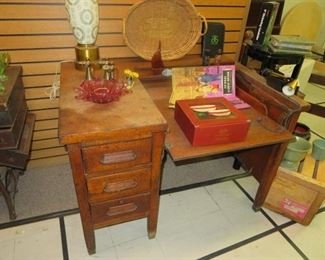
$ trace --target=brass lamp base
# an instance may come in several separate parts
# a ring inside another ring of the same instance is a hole
[[[82,44],[78,44],[75,48],[76,56],[76,68],[82,70],[83,68],[83,66],[79,64],[78,63],[78,62],[89,61],[91,62],[99,60],[99,50],[97,46],[93,44],[93,45]]]

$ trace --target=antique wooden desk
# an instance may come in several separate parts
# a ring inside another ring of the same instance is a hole
[[[168,131],[165,143],[165,148],[170,154],[174,161],[178,161],[201,157],[207,157],[213,155],[233,153],[236,159],[236,164],[239,163],[259,181],[259,186],[253,206],[253,210],[258,210],[263,204],[279,166],[289,141],[293,140],[292,131],[301,112],[308,109],[308,104],[297,98],[291,99],[285,96],[273,89],[267,86],[264,78],[240,64],[236,64],[237,69],[236,73],[237,95],[248,103],[252,105],[252,108],[243,110],[251,120],[251,125],[246,139],[241,142],[232,143],[221,145],[217,145],[198,147],[192,147],[174,119],[174,115],[173,110],[168,108],[168,102],[171,92],[171,80],[162,81],[150,79],[142,81],[155,103],[167,121],[168,125]]]
[[[84,72],[75,70],[73,63],[64,63],[61,68],[61,82],[59,120],[59,138],[61,143],[67,145],[82,222],[85,239],[89,254],[95,253],[95,242],[94,229],[109,225],[146,217],[148,224],[148,238],[153,238],[156,232],[159,202],[159,188],[161,172],[161,161],[164,141],[167,124],[144,88],[138,80],[131,93],[123,96],[119,101],[106,104],[97,104],[77,99],[75,89],[81,83],[85,76]]]
[[[106,105],[98,105],[74,99],[74,89],[82,79],[84,73],[75,71],[72,64],[63,64],[61,72],[61,94],[60,101],[59,134],[61,143],[67,144],[81,215],[86,243],[89,253],[95,253],[95,246],[93,229],[141,217],[148,217],[148,227],[149,237],[153,237],[156,231],[158,208],[158,192],[160,181],[160,163],[166,123],[154,106],[144,94],[141,85],[135,86],[135,94],[140,89],[141,95],[126,95],[118,102]],[[120,72],[127,68],[138,70],[143,84],[157,107],[168,123],[168,130],[165,142],[165,148],[175,161],[221,154],[233,154],[246,170],[250,171],[260,183],[255,199],[253,208],[257,210],[262,206],[277,171],[288,142],[293,138],[291,132],[303,107],[297,101],[289,99],[265,84],[258,74],[252,72],[242,65],[237,65],[236,79],[238,87],[238,95],[254,107],[244,110],[252,121],[246,140],[236,143],[198,147],[192,147],[175,121],[173,110],[168,107],[168,102],[171,92],[171,79],[152,75],[147,69],[150,63],[135,59],[123,59],[114,61]],[[102,161],[112,152],[119,152],[125,150],[124,145],[130,142],[137,144],[131,147],[137,149],[137,158],[148,158],[144,162],[134,159],[135,163],[122,163],[123,167],[117,167],[120,163],[113,163],[110,167],[99,161],[104,154]],[[144,184],[149,181],[140,177],[146,172],[139,172],[139,183],[146,185],[146,189],[139,191],[134,190],[134,181],[129,180],[137,167],[145,167],[147,163],[149,168],[150,184]],[[129,195],[133,200],[139,193],[143,196],[148,196],[149,203],[147,207],[138,207],[142,210],[139,215],[134,213],[135,207],[126,199]],[[171,65],[200,65],[201,59],[189,59]],[[109,191],[111,185],[123,190],[113,192],[113,197]],[[148,143],[141,143],[146,139]],[[124,173],[127,178],[122,179]],[[123,191],[124,186],[128,188]],[[121,211],[120,215],[115,213]]]

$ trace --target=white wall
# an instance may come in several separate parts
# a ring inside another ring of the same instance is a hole
[[[316,45],[324,46],[325,42],[325,0],[285,0],[284,8],[283,10],[282,19],[283,19],[288,11],[294,6],[301,2],[317,2],[321,9],[323,14],[323,25],[317,41]]]

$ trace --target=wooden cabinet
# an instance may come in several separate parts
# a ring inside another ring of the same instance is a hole
[[[0,94],[0,166],[6,167],[6,171],[2,175],[0,172],[0,195],[3,195],[9,211],[9,216],[12,221],[17,217],[14,204],[15,195],[18,190],[17,188],[19,176],[21,174],[25,171],[29,157],[32,137],[35,120],[35,114],[28,113],[23,83],[21,78],[22,70],[21,66],[9,66],[6,70],[7,80],[2,83],[4,86],[4,92]]]
[[[167,127],[166,122],[139,81],[135,85],[131,92],[123,96],[117,101],[106,104],[98,104],[76,99],[74,90],[82,81],[84,77],[84,72],[74,70],[74,63],[64,63],[61,69],[60,107],[59,120],[59,137],[61,143],[67,145],[80,211],[85,239],[89,254],[95,253],[95,244],[94,229],[140,218],[147,218],[148,224],[148,238],[153,238],[156,232],[159,202],[159,193],[161,170],[161,161],[165,134]]]

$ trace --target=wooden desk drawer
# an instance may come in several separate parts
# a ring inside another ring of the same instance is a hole
[[[105,176],[88,178],[87,183],[89,195],[89,202],[96,202],[106,200],[110,200],[133,195],[144,193],[149,191],[150,181],[150,168],[143,168],[135,170],[126,172],[111,174]]]
[[[149,209],[149,194],[142,194],[144,195],[135,196],[101,203],[93,204],[91,205],[91,209],[92,219],[95,227],[99,227],[107,225],[115,224],[123,222],[128,221],[146,216]]]
[[[125,142],[113,143],[104,145],[96,146],[86,147],[82,150],[84,159],[86,172],[91,174],[92,173],[102,171],[122,169],[129,168],[136,165],[141,164],[149,163],[151,160],[151,140],[150,138],[144,139]]]

